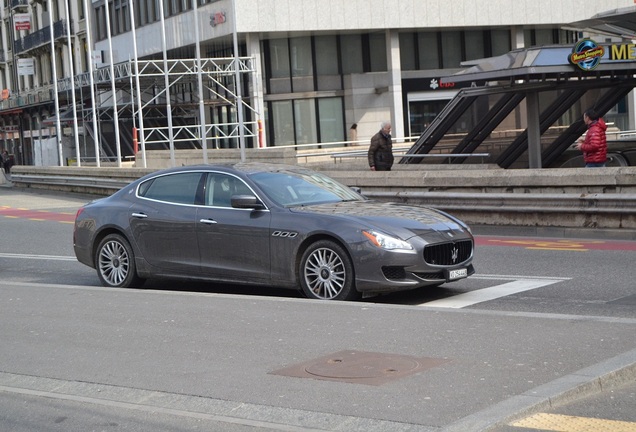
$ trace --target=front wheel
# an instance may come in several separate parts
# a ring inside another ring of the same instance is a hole
[[[340,245],[328,240],[321,240],[311,245],[302,255],[299,271],[301,287],[304,294],[309,298],[328,300],[350,300],[360,297],[354,286],[354,275],[353,266],[347,253]]]
[[[95,260],[98,276],[103,286],[110,287],[121,287],[126,288],[139,286],[143,283],[143,279],[139,278],[136,272],[134,253],[129,243],[124,237],[119,234],[109,234],[99,243]]]

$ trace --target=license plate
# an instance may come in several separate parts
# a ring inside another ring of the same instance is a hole
[[[448,273],[448,280],[454,280],[462,278],[466,278],[468,276],[466,267],[461,269],[449,270]]]

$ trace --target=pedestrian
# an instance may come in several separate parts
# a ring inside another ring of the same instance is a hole
[[[579,150],[582,151],[586,167],[606,167],[607,154],[606,131],[607,127],[604,121],[594,109],[588,109],[583,116],[584,121],[587,126],[587,131],[584,139],[580,139],[575,147]]]
[[[379,132],[374,135],[371,139],[370,146],[368,152],[368,162],[371,170],[376,171],[390,171],[394,161],[394,158],[392,150],[391,129],[391,123],[388,121],[383,121]]]
[[[357,138],[357,123],[353,123],[350,128],[349,131],[349,140],[352,146],[354,146],[358,145]]]
[[[1,155],[1,159],[2,167],[4,170],[6,175],[10,173],[11,165],[12,167],[11,159],[6,149],[3,149]]]

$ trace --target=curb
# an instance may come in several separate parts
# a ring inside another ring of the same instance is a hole
[[[636,381],[636,349],[565,376],[508,399],[481,411],[464,418],[442,429],[443,432],[485,431],[492,431],[513,421],[561,405],[589,396],[601,393],[610,390],[628,382]]]

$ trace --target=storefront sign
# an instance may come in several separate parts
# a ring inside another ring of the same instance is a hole
[[[28,13],[16,13],[14,16],[14,25],[16,30],[30,30],[31,28],[31,23],[30,14]]]
[[[21,76],[34,75],[34,58],[18,58],[17,63],[18,75]]]
[[[600,46],[591,39],[586,38],[579,41],[573,48],[572,53],[569,57],[569,61],[573,64],[577,66],[582,70],[586,71],[590,71],[596,68],[600,63],[601,59],[605,53],[604,47]]]
[[[447,89],[451,89],[455,87],[457,83],[451,82],[442,82],[442,78],[436,79],[438,78],[434,78],[430,80],[430,84],[429,86],[432,90],[436,90],[438,89],[442,90]]]
[[[222,24],[226,22],[226,16],[225,12],[221,11],[223,12],[216,12],[210,15],[210,24],[213,28],[217,25]]]
[[[612,45],[610,51],[610,60],[636,60],[636,44],[621,44],[619,45]]]

